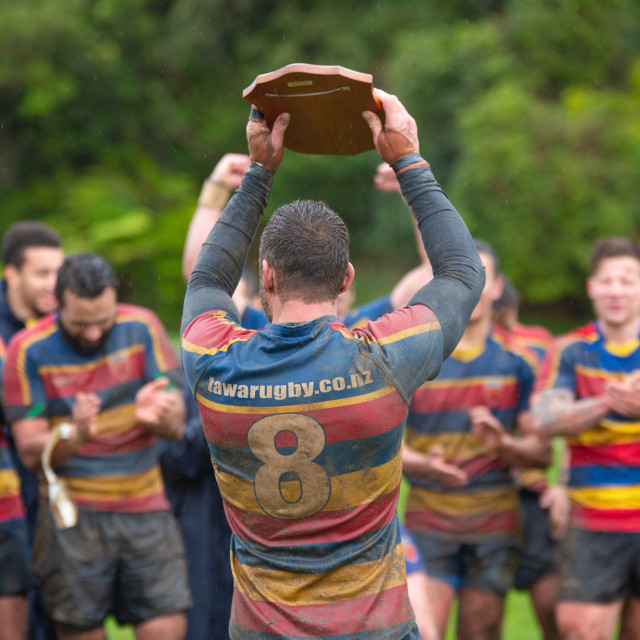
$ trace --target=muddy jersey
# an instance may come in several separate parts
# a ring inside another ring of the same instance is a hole
[[[595,531],[640,532],[640,421],[610,412],[596,426],[581,434],[566,439],[570,450],[570,473],[568,487],[572,503],[571,521],[575,527]],[[578,400],[601,395],[608,380],[622,380],[627,374],[640,370],[640,340],[635,340],[625,345],[608,344],[596,323],[592,322],[560,338],[546,359],[539,388],[569,389]]]
[[[407,443],[412,449],[425,453],[434,445],[442,446],[446,460],[467,472],[469,480],[467,487],[451,488],[408,476],[411,485],[406,507],[405,524],[409,530],[439,535],[462,542],[476,543],[488,537],[517,535],[519,528],[517,491],[509,466],[496,455],[485,448],[473,433],[467,412],[472,407],[482,405],[489,408],[508,433],[515,433],[518,413],[529,409],[529,398],[534,379],[532,365],[521,355],[506,348],[490,336],[483,348],[465,351],[458,349],[444,362],[437,378],[422,385],[414,394],[407,426]]]
[[[2,418],[2,410],[0,406],[0,524],[8,523],[14,521],[24,521],[25,512],[20,491],[20,481],[9,449],[9,445]],[[6,356],[5,344],[0,338],[0,389]]]
[[[47,418],[52,425],[71,420],[75,396],[79,391],[96,393],[101,401],[97,436],[89,440],[72,456],[54,470],[64,479],[74,501],[80,506],[100,511],[143,512],[169,508],[158,463],[157,436],[135,421],[135,395],[141,387],[155,378],[176,369],[178,365],[163,327],[155,315],[147,309],[119,303],[115,323],[105,343],[96,354],[88,355],[74,350],[59,327],[56,314],[52,314],[18,335],[10,345],[5,374],[5,409],[9,421],[31,418]]]
[[[331,315],[303,323],[267,325],[262,331],[247,330],[235,324],[227,313],[211,311],[198,316],[186,329],[181,347],[184,367],[199,407],[226,513],[233,532],[231,553],[235,585],[230,631],[233,639],[302,638],[356,638],[363,640],[403,638],[412,628],[413,615],[406,588],[406,575],[396,509],[402,471],[402,442],[409,400],[416,386],[437,373],[442,353],[442,335],[434,314],[425,306],[415,304],[351,332]]]

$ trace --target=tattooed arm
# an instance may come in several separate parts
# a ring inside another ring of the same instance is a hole
[[[547,437],[578,435],[596,426],[610,410],[609,401],[606,396],[598,396],[576,400],[569,389],[550,389],[538,394],[532,408],[531,418],[532,426],[538,433]]]

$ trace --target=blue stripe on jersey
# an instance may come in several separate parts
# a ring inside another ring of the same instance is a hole
[[[606,488],[606,485],[621,486],[636,485],[640,485],[640,467],[626,467],[619,465],[614,465],[610,466],[581,466],[572,468],[570,474],[570,487],[587,487],[591,486],[599,488]]]
[[[321,465],[329,477],[336,476],[379,466],[393,459],[398,453],[402,446],[402,440],[399,436],[405,426],[401,423],[385,433],[370,437],[334,443],[326,445],[318,457],[313,459],[315,463]],[[259,468],[265,465],[246,447],[238,447],[228,448],[213,444],[209,441],[209,448],[213,458],[218,462],[222,470],[244,479],[253,480]],[[286,456],[286,449],[281,450]]]
[[[76,456],[64,462],[55,470],[59,475],[75,477],[120,476],[147,471],[157,465],[158,461],[157,451],[155,447],[148,447],[141,450],[115,455],[86,457]]]
[[[299,547],[267,547],[256,543],[252,544],[243,538],[235,536],[232,548],[236,558],[243,565],[278,569],[300,573],[325,573],[344,566],[345,562],[352,564],[379,560],[392,552],[400,541],[397,531],[399,523],[395,520],[375,531],[369,532],[350,541],[343,541],[332,543],[304,545],[304,553],[300,555]]]
[[[404,640],[408,637],[412,638],[419,638],[418,634],[408,636],[406,632],[407,627],[406,623],[403,624],[370,631],[358,631],[357,635],[351,634],[344,634],[325,636],[297,636],[265,633],[249,630],[230,623],[229,628],[231,638],[241,638],[244,640],[353,640],[357,637],[357,640]]]

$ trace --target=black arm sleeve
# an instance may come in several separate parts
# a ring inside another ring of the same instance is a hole
[[[203,313],[213,309],[227,311],[239,322],[238,312],[231,298],[239,281],[250,246],[267,203],[269,192],[275,174],[256,164],[252,163],[239,188],[225,208],[208,236],[201,249],[188,282],[183,311],[181,334],[194,319]]]
[[[411,154],[401,158],[393,165],[404,196],[416,219],[435,277],[414,295],[409,304],[422,304],[429,307],[435,314],[442,328],[443,340],[443,358],[448,357],[455,348],[463,334],[471,314],[477,303],[485,283],[485,271],[467,227],[436,181],[429,167],[424,165],[408,169],[398,174],[400,170],[422,160],[418,154]]]

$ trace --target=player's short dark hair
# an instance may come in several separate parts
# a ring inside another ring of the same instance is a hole
[[[494,311],[499,312],[510,309],[518,310],[521,300],[520,294],[511,281],[503,277],[503,289],[499,298],[493,302],[493,307]]]
[[[24,263],[26,258],[25,253],[26,249],[34,247],[42,247],[61,248],[61,237],[50,227],[44,223],[37,221],[22,221],[14,224],[5,232],[0,249],[2,260],[4,266],[12,265],[20,269]]]
[[[93,299],[101,295],[107,287],[112,287],[117,290],[119,281],[111,265],[104,259],[94,254],[88,252],[71,255],[67,257],[59,270],[55,290],[55,295],[61,308],[63,304],[63,294],[67,289],[77,296],[82,298]]]
[[[625,237],[609,237],[603,238],[596,241],[593,246],[590,258],[590,268],[592,274],[596,272],[602,260],[609,258],[622,257],[630,257],[634,258],[640,262],[640,245],[635,240]]]
[[[491,258],[493,264],[495,276],[500,274],[500,263],[497,254],[492,246],[487,242],[481,239],[475,238],[473,239],[476,249],[479,253],[483,253]]]
[[[275,271],[278,284],[278,295],[283,299],[298,297],[307,303],[313,303],[334,300],[338,295],[343,284],[349,261],[349,232],[343,220],[323,202],[304,200],[285,205],[276,210],[262,233],[260,244],[260,266],[265,259]]]

